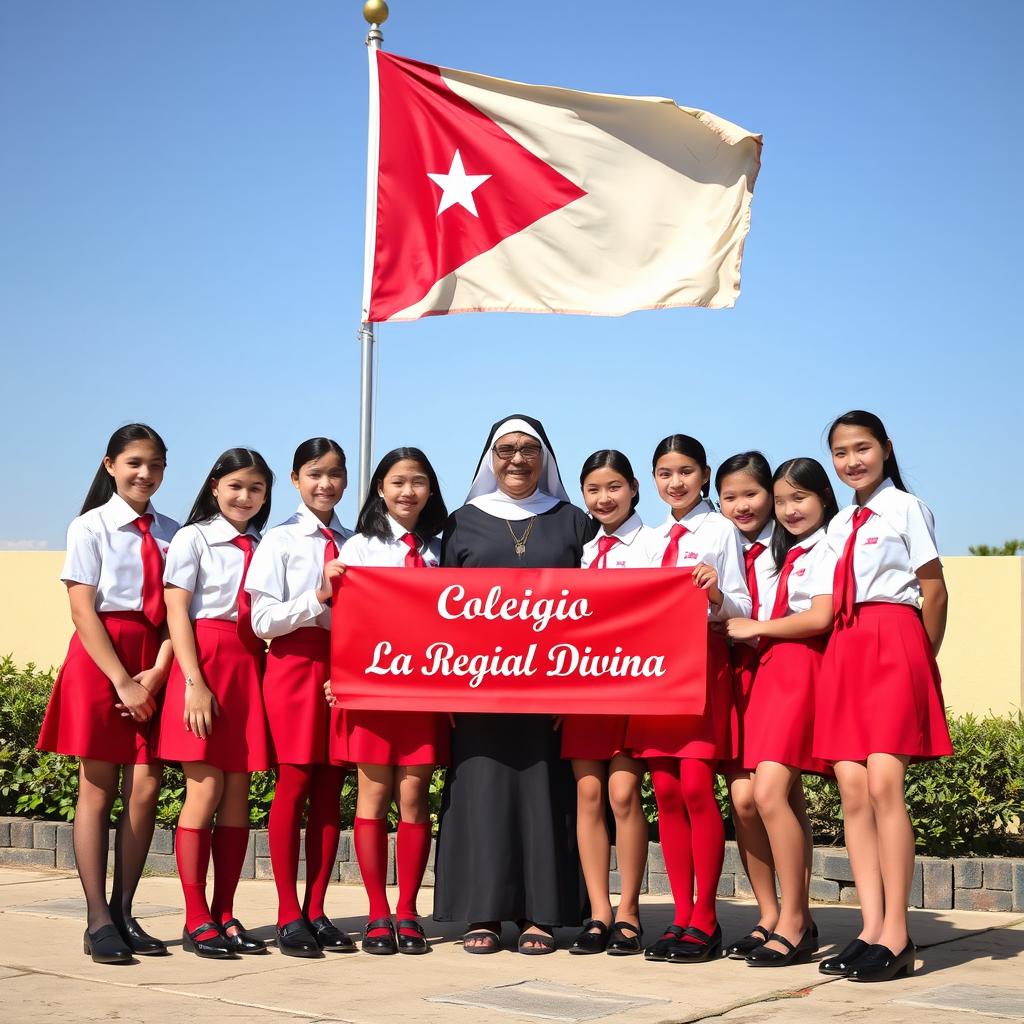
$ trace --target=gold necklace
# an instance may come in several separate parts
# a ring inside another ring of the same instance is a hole
[[[510,522],[506,520],[506,524],[514,541],[515,552],[518,557],[522,558],[526,550],[526,544],[533,527],[536,517],[531,517],[528,525],[522,537],[517,536],[512,527]]]

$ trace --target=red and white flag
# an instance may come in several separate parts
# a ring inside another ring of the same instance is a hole
[[[749,225],[752,191],[760,165],[761,137],[701,110],[682,107],[667,99],[606,95],[518,83],[435,66],[370,48],[370,134],[363,320],[378,322],[470,311],[517,311],[620,315],[639,309],[684,306],[731,307],[739,294],[742,251]]]

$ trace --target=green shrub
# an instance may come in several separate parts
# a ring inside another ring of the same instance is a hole
[[[938,856],[1019,852],[1024,843],[1017,831],[1024,816],[1024,714],[978,718],[970,714],[949,718],[956,756],[911,766],[907,783],[907,801],[920,853]],[[0,658],[0,815],[22,814],[50,820],[72,820],[77,792],[77,759],[36,751],[35,744],[53,681],[53,673],[30,664],[20,669],[9,656]],[[810,817],[817,842],[828,844],[842,842],[842,810],[835,782],[808,776],[804,783]],[[166,765],[158,813],[158,824],[167,828],[176,822],[184,795],[184,780],[178,766]],[[273,772],[254,773],[250,793],[250,820],[253,827],[265,827],[274,790]],[[355,809],[356,783],[352,774],[346,778],[341,801],[342,826],[351,827]],[[642,783],[642,800],[653,838],[657,838],[657,810],[649,775]],[[445,771],[435,771],[429,792],[431,821],[437,822]],[[722,777],[717,778],[716,795],[728,823],[728,800]],[[115,803],[114,816],[121,810]]]

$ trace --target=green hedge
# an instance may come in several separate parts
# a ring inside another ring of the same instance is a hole
[[[1020,712],[1005,717],[964,715],[949,719],[956,756],[911,767],[908,777],[907,799],[920,853],[937,856],[973,854],[1018,854],[1024,852],[1024,842],[1016,830],[1024,817],[1024,716]],[[51,820],[72,820],[77,790],[77,759],[35,751],[34,747],[54,677],[32,665],[20,669],[9,657],[0,658],[0,815],[21,814]],[[808,806],[817,841],[828,844],[842,841],[842,811],[835,783],[812,777],[805,780]],[[185,789],[180,769],[167,765],[157,821],[168,827],[176,822]],[[256,773],[250,792],[250,819],[253,827],[265,827],[274,785],[272,773]],[[342,794],[341,813],[343,825],[350,828],[355,808],[355,780],[349,775]],[[643,801],[654,839],[657,835],[657,813],[649,778],[644,778]],[[431,789],[431,812],[436,823],[444,772],[436,772]],[[728,812],[724,786],[719,778],[718,797],[724,813]]]

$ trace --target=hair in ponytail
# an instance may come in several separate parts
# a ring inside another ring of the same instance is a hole
[[[833,434],[839,426],[861,427],[868,430],[877,440],[884,451],[888,444],[890,453],[883,463],[883,475],[892,481],[895,487],[905,492],[909,492],[902,479],[892,444],[884,425],[878,416],[870,412],[862,410],[852,410],[834,419],[828,433],[828,444],[831,449]]]
[[[658,461],[667,454],[674,453],[683,455],[697,463],[701,470],[710,473],[705,449],[699,441],[691,436],[683,434],[673,434],[663,439],[656,448],[652,460],[652,471],[656,469]],[[701,493],[705,499],[710,495],[710,475],[708,480],[702,484]]]
[[[817,460],[807,457],[798,457],[783,462],[777,469],[772,479],[772,485],[784,479],[788,480],[800,489],[815,494],[823,504],[823,518],[820,528],[826,528],[838,511],[838,504],[826,471]],[[780,571],[788,553],[797,542],[795,537],[780,523],[773,532],[771,544],[772,557],[775,564],[776,573]]]
[[[324,437],[315,437],[302,442],[294,452],[292,468],[293,473],[298,474],[302,466],[309,462],[317,460],[330,453],[337,454],[342,464],[342,469],[347,471],[346,456],[341,446],[334,440]]]
[[[617,450],[604,449],[593,453],[585,461],[580,473],[580,486],[583,487],[586,479],[592,472],[604,468],[608,468],[624,478],[631,487],[635,485],[636,489],[631,501],[630,512],[634,512],[639,502],[639,486],[629,459],[625,454]]]
[[[162,458],[166,461],[167,449],[165,442],[153,428],[141,423],[132,423],[119,428],[110,436],[105,453],[88,491],[79,514],[83,514],[105,504],[116,493],[115,481],[105,466],[106,460],[114,461],[133,442],[148,441],[157,448]]]

